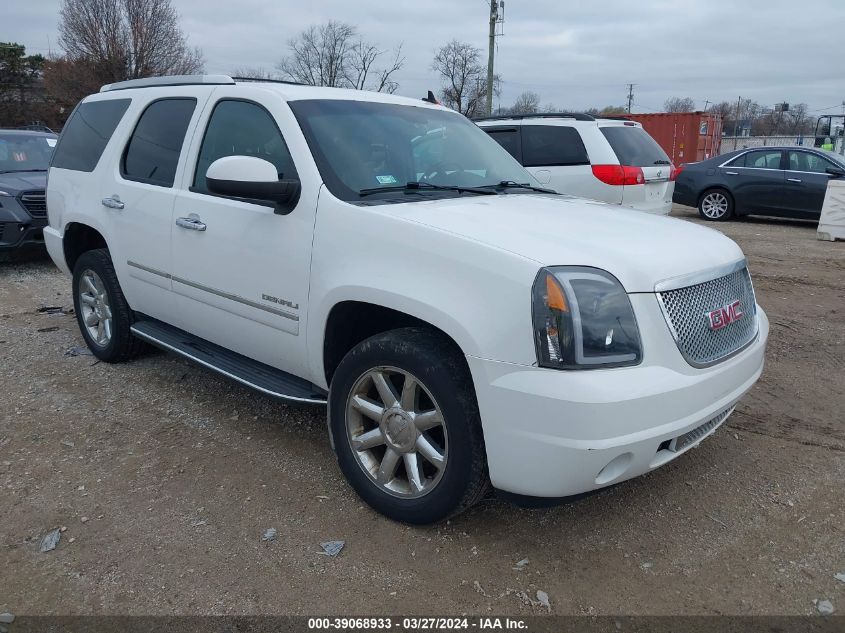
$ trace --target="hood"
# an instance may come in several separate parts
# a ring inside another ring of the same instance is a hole
[[[656,282],[733,263],[745,257],[738,245],[719,232],[684,220],[652,215],[626,208],[567,196],[509,194],[505,195],[453,198],[397,205],[392,209],[405,219],[465,237],[534,260],[541,266],[572,265],[595,267],[605,270],[617,277],[627,292],[653,292]]]
[[[12,172],[10,173],[0,173],[0,190],[4,190],[11,194],[16,195],[22,191],[35,190],[43,190],[46,188],[47,172]]]

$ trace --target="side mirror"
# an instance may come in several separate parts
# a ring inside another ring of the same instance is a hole
[[[291,212],[296,205],[301,191],[300,180],[279,180],[276,168],[272,163],[260,158],[249,156],[236,155],[220,158],[211,164],[206,173],[206,180],[208,188],[212,193],[239,198],[251,201],[274,202],[276,206],[275,213],[285,215]]]
[[[829,167],[825,170],[830,176],[835,177],[845,177],[845,169],[841,169],[834,167]]]

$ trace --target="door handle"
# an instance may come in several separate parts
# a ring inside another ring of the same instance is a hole
[[[738,175],[738,172],[732,171],[726,171],[725,174],[728,175]]]
[[[788,178],[787,181],[797,183],[801,183],[802,181],[801,179],[793,178]]]
[[[196,213],[192,213],[185,217],[180,217],[176,219],[176,225],[182,228],[198,231],[206,231],[207,225],[201,221],[200,217]]]
[[[124,209],[125,205],[120,199],[118,195],[113,195],[110,197],[106,197],[101,200],[102,205],[108,208],[120,210]]]

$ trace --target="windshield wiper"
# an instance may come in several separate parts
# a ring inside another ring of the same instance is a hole
[[[481,195],[496,195],[496,192],[488,189],[473,187],[442,185],[435,185],[430,183],[412,181],[403,185],[399,185],[387,187],[379,187],[362,189],[358,191],[359,196],[363,197],[383,192],[410,192],[414,193],[427,190],[436,191],[454,191],[460,193],[473,193]]]
[[[45,172],[48,170],[46,169],[18,169],[14,170],[0,170],[0,173],[13,173],[34,172]]]
[[[515,188],[526,189],[542,193],[557,194],[558,192],[550,189],[533,186],[528,183],[520,183],[510,180],[504,180],[495,185],[486,185],[485,188],[496,188],[500,189]]]

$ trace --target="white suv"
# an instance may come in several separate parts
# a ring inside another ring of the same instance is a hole
[[[666,215],[671,210],[676,170],[662,148],[636,121],[603,119],[580,113],[556,114],[538,114],[494,117],[476,120],[477,124],[489,134],[536,177],[539,182],[561,193],[615,204],[651,213]]]
[[[758,308],[742,251],[721,233],[680,220],[648,216],[533,189],[530,176],[510,155],[466,118],[442,106],[390,95],[206,76],[148,79],[112,85],[81,101],[62,132],[49,173],[47,246],[56,264],[72,276],[72,293],[82,335],[95,356],[109,362],[128,360],[148,341],[283,401],[327,405],[330,435],[342,472],[367,503],[390,517],[414,523],[434,522],[472,505],[492,486],[515,499],[569,497],[649,472],[694,446],[721,424],[761,374],[769,322]]]

